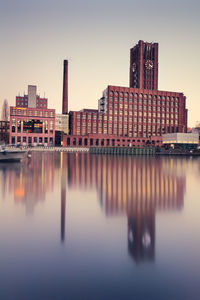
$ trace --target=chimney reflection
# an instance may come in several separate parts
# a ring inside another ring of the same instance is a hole
[[[137,263],[148,261],[154,261],[155,255],[155,215],[157,210],[181,210],[183,206],[185,187],[185,177],[179,174],[179,171],[182,167],[183,161],[169,157],[164,158],[123,156],[107,156],[83,154],[79,154],[78,157],[74,154],[69,154],[70,184],[71,188],[79,188],[87,189],[96,188],[99,195],[100,204],[107,217],[123,214],[127,215],[128,252]]]
[[[64,243],[65,239],[65,221],[66,203],[66,194],[67,176],[67,167],[66,156],[65,154],[64,156],[62,151],[60,154],[60,161],[61,179],[61,243]]]

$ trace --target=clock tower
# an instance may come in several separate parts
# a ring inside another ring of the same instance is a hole
[[[134,46],[130,51],[130,87],[151,90],[158,90],[158,43],[150,43],[140,40],[137,45]]]

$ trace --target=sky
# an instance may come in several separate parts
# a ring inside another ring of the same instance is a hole
[[[54,108],[60,114],[62,105],[63,59],[69,59],[69,110],[79,110],[83,108],[97,108],[99,99],[102,95],[102,91],[109,85],[129,86],[129,59],[130,49],[140,40],[159,43],[159,90],[183,92],[187,99],[186,106],[188,110],[188,126],[193,127],[197,121],[200,121],[200,97],[198,91],[200,84],[200,0],[170,0],[166,1],[160,0],[84,0],[0,0],[0,109],[4,99],[8,99],[9,105],[15,105],[15,96],[27,93],[28,84],[37,85],[38,95],[47,97],[49,102],[49,108]]]

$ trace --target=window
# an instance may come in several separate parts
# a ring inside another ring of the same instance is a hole
[[[20,133],[21,131],[21,120],[17,120],[17,132]]]
[[[15,142],[15,137],[12,136],[11,142],[14,146]]]
[[[15,132],[15,127],[16,119],[12,119],[12,132]]]

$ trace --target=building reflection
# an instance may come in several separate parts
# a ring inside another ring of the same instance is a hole
[[[21,204],[25,205],[26,211],[28,214],[32,214],[37,203],[45,201],[46,193],[48,191],[52,191],[54,184],[54,153],[51,153],[51,155],[45,155],[45,153],[33,153],[31,160],[28,160],[22,163],[17,163],[13,164],[5,163],[0,164],[0,173],[1,183],[0,188],[3,199],[6,193],[13,193],[14,202],[17,204]]]
[[[183,164],[183,160],[166,157],[167,158],[156,158],[125,156],[107,156],[83,154],[77,155],[73,154],[69,154],[69,185],[71,188],[88,189],[95,188],[98,192],[100,204],[107,217],[123,214],[127,214],[127,229],[128,251],[131,256],[138,263],[146,261],[154,261],[155,255],[155,216],[157,210],[181,210],[183,207],[186,182],[185,177],[178,173]]]
[[[60,193],[60,203],[61,207],[60,218],[60,239],[63,244],[65,240],[66,206],[66,201],[67,189],[90,190],[92,189],[97,190],[99,202],[102,210],[108,218],[120,215],[127,215],[127,237],[128,251],[132,258],[138,263],[145,261],[154,261],[155,257],[155,217],[158,210],[168,211],[173,210],[180,211],[183,207],[186,182],[183,170],[187,169],[188,160],[168,157],[161,158],[132,156],[127,156],[91,155],[88,153],[53,153],[35,153],[32,157],[31,161],[21,164],[10,165],[0,164],[0,192],[3,200],[7,193],[13,192],[15,204],[24,204],[27,212],[32,213],[37,203],[45,201],[46,193],[53,192],[58,186],[58,193]]]

